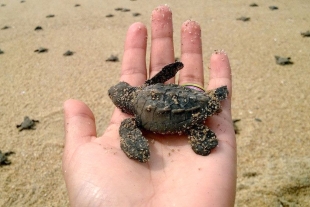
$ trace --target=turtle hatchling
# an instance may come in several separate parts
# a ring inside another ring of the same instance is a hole
[[[220,102],[228,97],[228,91],[227,86],[222,86],[213,90],[204,92],[175,84],[164,84],[164,82],[172,78],[179,70],[183,68],[183,63],[179,62],[175,62],[166,66],[157,74],[152,78],[146,81],[142,86],[134,87],[125,82],[121,82],[110,88],[108,92],[113,103],[125,113],[133,115],[133,118],[128,118],[122,121],[119,130],[121,148],[128,157],[143,162],[147,162],[150,158],[150,154],[148,141],[142,134],[141,129],[145,129],[158,134],[187,134],[192,148],[196,154],[205,156],[211,153],[211,150],[218,145],[218,141],[214,132],[204,125],[206,118],[220,112]]]
[[[39,122],[39,120],[35,120],[31,119],[27,116],[26,117],[25,115],[24,120],[21,124],[16,125],[17,128],[21,128],[18,130],[21,131],[25,129],[36,129],[34,128],[35,124],[35,123]]]

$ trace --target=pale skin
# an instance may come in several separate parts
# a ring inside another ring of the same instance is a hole
[[[203,207],[208,206],[234,206],[236,179],[236,143],[231,114],[231,97],[232,93],[231,70],[227,55],[223,52],[216,52],[212,54],[209,67],[203,65],[201,31],[199,24],[194,21],[185,21],[181,29],[181,60],[184,64],[184,68],[180,71],[178,84],[192,83],[204,86],[203,70],[210,72],[207,89],[213,89],[227,84],[230,97],[222,102],[222,112],[207,119],[206,124],[217,136],[220,144],[207,156],[201,156],[194,153],[189,144],[186,136],[172,135],[159,135],[147,132],[144,133],[150,144],[151,159],[145,164],[128,158],[120,148],[120,140],[118,131],[121,121],[129,116],[116,108],[111,118],[110,123],[103,135],[97,138],[95,119],[93,113],[83,102],[76,100],[68,100],[64,103],[65,125],[65,148],[63,158],[63,171],[71,206],[121,206],[132,206],[136,207],[152,206],[156,207],[187,206]],[[146,51],[147,29],[142,23],[134,23],[129,27],[125,41],[120,80],[128,82],[131,86],[138,86],[143,84],[147,77]],[[160,6],[152,12],[151,31],[151,54],[149,67],[150,77],[154,76],[162,67],[174,61],[172,17],[170,9],[166,6]],[[175,83],[175,79],[170,79],[168,83]]]

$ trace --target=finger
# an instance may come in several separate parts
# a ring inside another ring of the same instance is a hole
[[[212,54],[210,62],[210,72],[208,89],[213,89],[222,86],[226,85],[228,88],[229,94],[229,98],[231,97],[232,93],[232,86],[231,69],[230,65],[229,60],[226,53],[223,51],[216,51]]]
[[[188,20],[182,24],[181,33],[181,59],[184,64],[184,68],[180,71],[179,82],[180,85],[191,83],[189,84],[196,84],[203,87],[204,83],[202,51],[201,32],[201,28],[197,22]]]
[[[146,79],[147,72],[146,69],[146,62],[145,58],[146,54],[147,34],[146,27],[141,23],[137,22],[137,23],[132,24],[129,28],[127,33],[125,42],[123,60],[120,80],[128,83],[133,86],[138,86],[143,84]]]
[[[222,151],[220,150],[226,151],[228,156],[230,151],[234,156],[236,146],[235,138],[231,115],[231,99],[232,89],[231,70],[228,57],[224,51],[216,51],[212,54],[210,62],[210,74],[208,90],[216,88],[222,86],[227,86],[229,93],[228,99],[221,102],[222,108],[222,112],[215,116],[210,117],[206,122],[209,127],[216,133],[221,143],[217,149],[217,151]]]
[[[221,102],[222,108],[222,112],[215,116],[208,118],[206,123],[215,133],[219,141],[218,147],[215,150],[214,154],[216,157],[212,166],[215,170],[214,172],[225,172],[225,176],[219,174],[213,173],[213,175],[209,175],[212,179],[212,184],[209,189],[214,189],[214,197],[221,196],[223,192],[227,195],[227,199],[223,202],[227,202],[223,206],[231,205],[234,201],[236,185],[236,141],[233,127],[231,117],[231,99],[232,89],[231,70],[228,57],[225,52],[221,51],[217,51],[211,56],[210,65],[210,70],[208,90],[213,89],[222,86],[226,85],[228,89],[229,93],[228,99]]]
[[[231,104],[232,88],[231,69],[229,61],[227,54],[223,51],[215,51],[212,55],[210,61],[209,81],[208,90],[216,88],[222,86],[227,86],[228,90],[228,98],[222,102],[222,107],[223,113],[220,113],[225,116],[226,116],[225,120],[231,122]]]
[[[95,118],[92,112],[87,105],[80,101],[70,99],[72,100],[68,100],[64,103],[65,135],[65,150],[64,157],[69,158],[76,149],[81,145],[89,142],[96,137],[96,133]]]
[[[147,36],[147,31],[145,26],[141,23],[137,22],[137,23],[132,24],[129,28],[127,33],[125,42],[123,59],[120,80],[128,83],[133,86],[139,86],[143,84],[146,79],[147,74],[146,67],[146,62],[145,58],[146,54]],[[121,112],[117,107],[112,116],[111,120],[111,124],[118,124],[127,116]]]
[[[216,51],[211,55],[210,66],[210,70],[208,90],[210,90],[222,86],[227,86],[229,94],[227,100],[223,100],[221,103],[222,107],[222,112],[215,116],[208,118],[206,122],[209,127],[223,140],[223,142],[227,143],[234,148],[235,146],[235,141],[234,137],[228,136],[226,135],[234,135],[231,114],[231,99],[232,89],[231,70],[228,57],[224,51]]]
[[[172,15],[170,8],[167,6],[159,6],[152,12],[151,33],[151,45],[150,68],[150,77],[152,77],[161,70],[164,66],[174,62],[173,34]],[[174,83],[174,78],[173,78],[166,82]]]

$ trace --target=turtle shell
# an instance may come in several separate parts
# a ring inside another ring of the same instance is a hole
[[[215,113],[220,107],[219,100],[214,96],[212,94],[198,91],[182,86],[171,84],[165,85],[161,83],[152,85],[137,89],[135,96],[134,107],[137,125],[153,132],[165,134],[183,133],[198,123],[202,123],[207,117]]]

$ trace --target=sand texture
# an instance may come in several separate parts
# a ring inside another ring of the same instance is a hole
[[[283,0],[257,0],[258,7],[249,7],[253,1],[240,0],[232,1],[188,1],[168,0],[164,2],[151,1],[109,0],[103,1],[87,0],[69,1],[57,0],[52,1],[18,0],[0,0],[0,48],[4,53],[0,55],[0,148],[1,152],[14,151],[9,157],[12,165],[0,166],[0,206],[69,206],[67,194],[61,171],[61,162],[64,135],[62,103],[69,98],[79,99],[88,104],[96,116],[98,134],[101,135],[105,130],[114,107],[107,94],[108,87],[118,82],[121,62],[104,62],[111,54],[118,55],[121,61],[126,31],[129,25],[137,21],[143,22],[150,29],[150,12],[161,3],[167,3],[173,11],[175,55],[180,57],[180,25],[189,18],[201,23],[202,31],[205,71],[207,71],[210,56],[215,49],[224,49],[228,54],[232,68],[233,84],[232,110],[234,119],[241,119],[237,124],[240,132],[237,136],[238,150],[238,172],[236,206],[291,206],[310,206],[310,80],[310,37],[303,37],[299,34],[310,29],[310,0],[287,1]],[[41,122],[36,124],[36,130],[24,130],[20,132],[16,127],[26,115]],[[293,64],[281,66],[275,63],[274,55],[290,57]],[[115,7],[130,8],[130,12],[116,12]],[[37,53],[33,51],[41,47],[49,49],[44,53]],[[237,21],[240,16],[250,17],[249,21]],[[72,56],[62,56],[68,50],[75,52]],[[271,5],[277,6],[279,10],[269,10]],[[34,31],[36,26],[41,26],[44,30]],[[114,17],[106,18],[107,14],[114,14]],[[140,12],[140,16],[132,16],[136,12]],[[204,78],[208,81],[208,71]],[[45,17],[54,14],[52,18]]]

